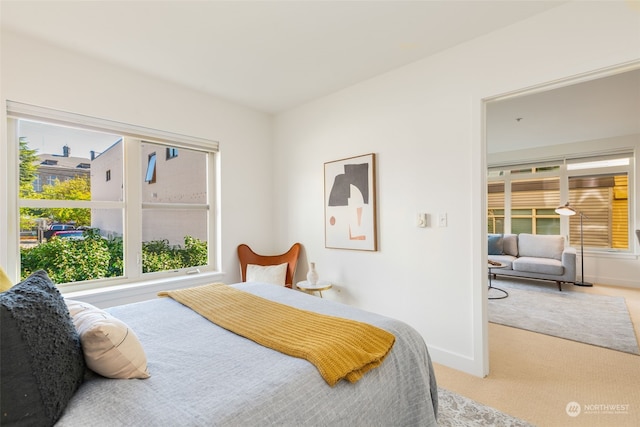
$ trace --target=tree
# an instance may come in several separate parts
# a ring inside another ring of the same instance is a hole
[[[19,196],[22,198],[32,198],[36,194],[33,187],[33,182],[37,177],[38,167],[36,162],[38,161],[37,150],[28,148],[29,141],[24,137],[19,137]],[[27,208],[21,208],[20,223],[21,230],[26,230],[34,228],[36,224],[35,218],[39,217],[39,212],[35,210]]]
[[[22,136],[19,140],[20,175],[19,188],[20,198],[33,199],[76,200],[91,200],[90,181],[88,177],[79,176],[63,182],[56,180],[54,185],[43,185],[41,194],[34,191],[33,184],[38,175],[38,159],[37,150],[29,148],[29,141]],[[74,222],[78,226],[91,224],[91,210],[86,208],[21,208],[21,229],[25,230],[35,227],[35,218],[49,218],[56,222]]]
[[[91,200],[90,181],[88,177],[80,176],[76,176],[75,178],[61,182],[57,179],[54,185],[44,185],[40,198],[44,199],[63,200]],[[91,223],[91,209],[87,208],[51,208],[47,209],[42,209],[44,216],[52,217],[54,221],[64,223],[71,222],[75,222],[76,226],[84,225],[89,226]]]
[[[34,193],[33,182],[37,177],[37,172],[38,168],[36,162],[38,161],[37,150],[28,148],[29,141],[23,137],[19,137],[19,161],[20,159],[19,189],[21,198],[27,198]]]

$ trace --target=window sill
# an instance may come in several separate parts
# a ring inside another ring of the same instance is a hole
[[[113,306],[143,301],[156,298],[158,292],[208,284],[222,280],[224,273],[220,272],[208,272],[203,274],[158,279],[143,281],[133,284],[110,286],[102,288],[88,290],[69,292],[62,292],[65,298],[83,301],[100,308],[105,308]]]

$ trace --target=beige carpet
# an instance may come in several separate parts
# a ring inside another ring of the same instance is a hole
[[[485,378],[479,378],[439,365],[435,364],[436,377],[440,386],[503,412],[541,427],[570,426],[603,426],[636,427],[640,425],[640,356],[630,354],[495,324],[489,324],[490,356],[490,375]],[[571,409],[579,408],[581,413],[574,417],[567,414],[567,405],[577,402]]]

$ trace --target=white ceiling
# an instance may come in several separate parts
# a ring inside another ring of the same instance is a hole
[[[22,1],[0,0],[0,14],[3,27],[57,45],[269,113],[278,113],[415,61],[560,5],[566,1],[449,0],[445,1],[328,1],[324,0],[272,1],[157,1]],[[490,104],[488,108],[489,153],[635,133],[640,133],[640,72],[628,74]]]
[[[276,113],[331,93],[527,18],[565,2],[555,1],[432,1],[212,1],[19,1],[1,0],[1,26],[30,36],[229,100],[261,111]]]
[[[487,136],[488,152],[494,153],[615,137],[640,133],[640,68],[610,76],[518,97],[496,101],[487,105]]]

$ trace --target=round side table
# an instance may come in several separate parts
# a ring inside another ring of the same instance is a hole
[[[322,291],[329,290],[332,286],[331,282],[325,281],[319,281],[314,285],[305,280],[300,282],[296,283],[296,287],[301,290],[308,293],[312,294],[317,291],[322,299]]]
[[[500,296],[494,297],[488,297],[488,299],[503,299],[508,297],[509,295],[507,291],[503,289],[492,286],[492,277],[494,273],[493,270],[496,269],[505,268],[507,264],[501,263],[493,263],[495,264],[489,263],[488,266],[488,274],[489,272],[488,281],[488,290],[494,289],[495,290],[504,293]]]

